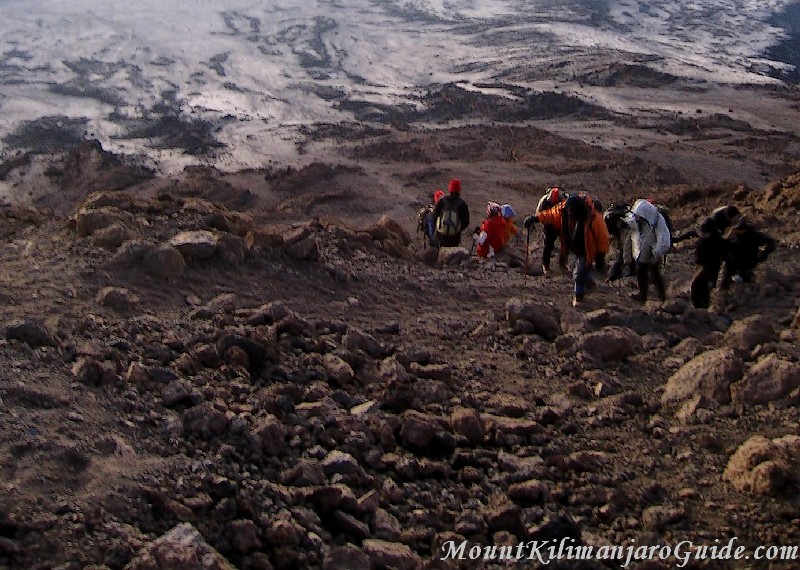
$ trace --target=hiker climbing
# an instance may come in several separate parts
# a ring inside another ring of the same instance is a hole
[[[450,180],[448,189],[449,194],[439,200],[434,209],[436,240],[439,247],[456,247],[460,245],[462,231],[469,226],[470,219],[468,206],[460,196],[461,188],[461,181],[455,178]]]
[[[523,221],[523,225],[529,234],[535,223],[539,221],[537,215],[542,212],[557,207],[563,207],[569,195],[563,192],[557,187],[551,187],[540,199],[534,213],[526,217]],[[544,247],[542,254],[542,270],[545,275],[550,274],[550,263],[553,250],[555,246],[556,239],[560,238],[561,228],[561,215],[546,217],[554,222],[542,223]],[[567,254],[562,246],[559,258],[559,266],[563,272],[567,272]]]
[[[638,291],[630,296],[635,300],[642,302],[647,301],[649,284],[652,280],[658,300],[662,301],[666,300],[666,288],[661,268],[664,257],[671,246],[671,234],[666,221],[655,205],[644,199],[637,199],[631,209],[631,213],[625,219],[631,229],[632,257],[635,262]]]
[[[716,284],[722,264],[729,259],[728,247],[720,229],[712,217],[707,217],[695,232],[698,238],[695,248],[695,260],[697,269],[691,283],[690,294],[692,305],[697,308],[706,308],[710,307],[711,293]]]
[[[543,224],[558,225],[560,229],[561,255],[565,260],[569,251],[577,257],[573,271],[574,289],[573,306],[578,306],[584,299],[587,290],[595,285],[590,271],[596,264],[598,271],[604,271],[605,257],[609,248],[609,234],[602,216],[595,208],[590,196],[583,193],[570,197],[563,203],[536,214],[536,218]]]
[[[614,254],[607,278],[609,282],[628,277],[636,275],[636,265],[632,253],[632,229],[625,220],[626,216],[630,213],[630,205],[623,203],[612,203],[604,213],[603,217],[610,237],[610,249]]]
[[[738,221],[732,228],[727,237],[728,256],[723,271],[720,288],[725,290],[732,281],[738,278],[743,282],[748,283],[752,281],[753,272],[758,264],[766,260],[769,255],[775,250],[776,240],[770,236],[758,230],[755,225],[744,216],[741,216]]]
[[[444,191],[438,188],[434,193],[433,198],[433,202],[427,205],[418,211],[418,224],[417,229],[418,233],[423,233],[425,242],[431,247],[438,247],[438,243],[436,237],[436,219],[434,213],[435,208],[438,203],[444,196]]]

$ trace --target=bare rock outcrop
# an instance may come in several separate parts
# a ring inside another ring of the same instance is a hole
[[[800,480],[800,464],[797,459],[800,454],[800,436],[788,435],[770,440],[762,435],[755,435],[740,446],[730,459],[723,474],[723,479],[729,482],[738,490],[756,495],[775,496],[782,492],[788,485],[795,484]]]

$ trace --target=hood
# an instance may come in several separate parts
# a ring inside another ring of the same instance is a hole
[[[657,223],[659,214],[657,208],[647,200],[643,199],[637,199],[634,203],[631,209],[632,213],[637,216],[646,220],[650,225],[655,226]]]

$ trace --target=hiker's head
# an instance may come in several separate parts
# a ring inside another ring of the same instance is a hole
[[[575,195],[567,199],[564,208],[568,215],[575,221],[583,221],[588,217],[589,209],[583,197]]]
[[[515,217],[515,212],[510,204],[505,204],[501,206],[501,215],[507,220],[511,219]]]
[[[740,210],[734,205],[730,205],[725,208],[724,212],[731,225],[735,225],[739,220],[742,216]]]
[[[448,188],[450,194],[461,194],[461,184],[460,179],[454,178],[450,180]]]
[[[549,190],[550,200],[553,204],[557,204],[560,200],[560,191],[558,187],[551,187]]]
[[[433,196],[434,204],[438,204],[439,200],[443,198],[445,194],[443,190],[439,189],[437,189],[434,194]]]
[[[500,215],[501,213],[501,206],[495,202],[491,201],[487,203],[486,210],[486,217],[489,218]]]

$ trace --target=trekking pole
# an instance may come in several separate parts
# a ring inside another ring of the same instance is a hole
[[[526,229],[526,242],[525,253],[524,276],[524,280],[523,282],[525,286],[527,282],[528,269],[529,257],[529,251],[530,229],[530,225]]]

